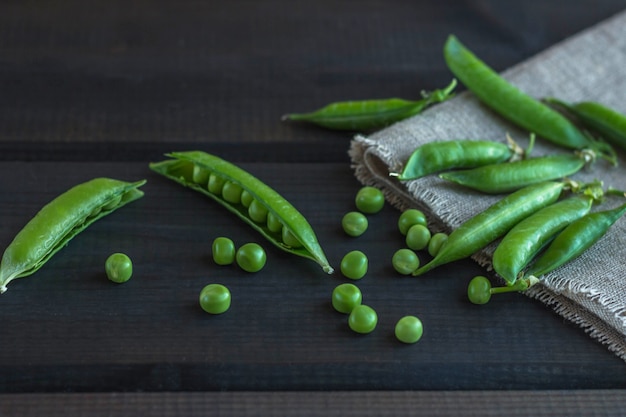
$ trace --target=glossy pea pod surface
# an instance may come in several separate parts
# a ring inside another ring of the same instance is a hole
[[[568,112],[574,115],[581,123],[585,127],[599,134],[603,139],[626,151],[626,115],[597,102],[586,101],[574,103],[568,103],[552,98],[544,100],[563,108]]]
[[[522,271],[539,251],[559,232],[572,222],[587,214],[590,210],[594,200],[593,196],[583,195],[575,195],[545,207],[520,222],[509,231],[498,245],[493,255],[492,264],[496,273],[503,278],[508,285],[513,285]]]
[[[4,252],[0,266],[0,293],[6,291],[6,285],[14,279],[31,275],[43,266],[48,260],[74,237],[95,221],[123,206],[143,196],[143,192],[138,189],[145,181],[130,183],[108,178],[97,178],[75,186],[57,197],[42,208],[24,227],[15,237]]]
[[[511,192],[532,184],[559,179],[572,175],[581,170],[586,164],[585,155],[581,154],[548,155],[548,156],[531,158],[512,162],[492,164],[472,169],[446,172],[439,174],[440,178],[450,181],[481,192],[493,194]]]
[[[420,100],[408,100],[397,98],[364,100],[356,101],[344,101],[332,103],[315,111],[307,113],[294,113],[283,116],[283,120],[299,121],[312,123],[330,129],[360,131],[377,129],[418,114],[430,105],[447,100],[452,97],[452,93],[457,83],[454,79],[446,88],[424,93],[424,97]]]
[[[150,164],[150,168],[161,175],[208,196],[242,219],[280,249],[316,261],[329,275],[333,271],[319,243],[313,229],[304,216],[291,204],[273,189],[246,171],[229,162],[218,157],[201,151],[187,151],[168,154],[172,159]],[[226,191],[235,188],[234,192]]]
[[[471,256],[478,251],[505,234],[515,225],[535,212],[544,207],[555,202],[559,197],[564,187],[564,183],[556,182],[546,182],[526,187],[501,199],[483,211],[474,216],[462,224],[450,234],[445,242],[431,261],[414,271],[412,275],[420,275],[429,271],[438,266]]]
[[[585,149],[595,150],[608,159],[615,163],[615,156],[611,148],[599,142],[593,140],[576,127],[569,119],[547,105],[523,92],[503,78],[465,47],[455,36],[450,35],[444,47],[444,57],[449,68],[454,74],[481,102],[506,119],[523,128],[561,147],[578,150]]]
[[[461,168],[471,168],[503,162],[512,158],[516,154],[509,145],[500,142],[481,140],[468,140],[462,139],[456,140],[430,142],[420,146],[413,151],[400,174],[389,174],[403,181],[416,179],[442,171]]]
[[[572,223],[559,233],[546,249],[530,267],[525,273],[526,276],[540,277],[556,269],[579,256],[604,236],[612,225],[626,213],[626,204],[610,210],[606,210],[590,213]]]

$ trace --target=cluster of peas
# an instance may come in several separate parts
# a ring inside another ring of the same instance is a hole
[[[426,217],[421,211],[414,209],[403,211],[400,217],[398,225],[402,233],[406,235],[407,246],[411,249],[401,249],[395,253],[392,259],[392,264],[395,270],[402,274],[409,274],[419,266],[419,260],[417,254],[413,250],[424,249],[432,239],[426,224]],[[362,303],[363,297],[359,288],[354,283],[342,283],[335,287],[332,293],[332,304],[335,310],[341,313],[348,314],[348,326],[355,332],[363,334],[371,333],[377,327],[378,317],[376,311],[370,306]],[[378,213],[384,207],[384,197],[381,191],[377,188],[366,186],[358,191],[355,198],[355,203],[357,210],[346,213],[341,220],[342,227],[346,234],[353,237],[361,236],[367,229],[369,225],[366,215]],[[417,316],[407,315],[398,320],[395,326],[394,332],[397,339],[405,343],[415,343],[421,339],[423,332],[423,324]],[[342,259],[340,269],[342,274],[347,278],[354,280],[360,279],[367,273],[368,261],[367,257],[363,252],[355,250],[347,253]],[[437,241],[443,242],[444,235],[438,235]]]

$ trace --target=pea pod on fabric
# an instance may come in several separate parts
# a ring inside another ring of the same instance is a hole
[[[570,197],[547,206],[521,221],[508,232],[498,245],[493,255],[492,264],[496,273],[505,280],[507,285],[513,285],[520,276],[521,272],[531,261],[538,252],[558,233],[571,223],[585,215],[589,212],[595,199],[592,195],[581,194]]]
[[[616,156],[612,148],[606,144],[595,140],[581,131],[567,118],[547,105],[523,92],[503,78],[465,47],[455,36],[451,34],[444,45],[444,57],[449,68],[452,72],[481,102],[506,119],[519,126],[561,147],[577,150],[588,149],[594,150],[599,156],[608,160],[616,165]]]
[[[329,275],[333,270],[326,257],[311,226],[303,215],[283,197],[267,185],[243,169],[214,155],[199,151],[188,151],[166,154],[173,159],[150,163],[150,169],[182,185],[204,194],[217,202],[246,222],[277,247],[287,252],[310,259],[318,263]]]
[[[467,170],[460,170],[441,173],[438,177],[484,193],[495,194],[511,192],[532,184],[564,178],[574,174],[581,170],[585,165],[592,162],[593,156],[585,151],[568,154],[551,155],[526,159],[518,161],[492,164]]]
[[[432,260],[412,273],[416,276],[423,274],[441,265],[471,256],[478,251],[505,234],[515,225],[535,212],[557,200],[565,186],[565,183],[548,181],[523,188],[501,199],[483,211],[477,214],[462,224],[449,235],[447,240],[442,246]]]
[[[43,207],[24,227],[14,238],[4,252],[0,266],[0,293],[6,292],[7,284],[12,280],[30,275],[38,270],[56,253],[62,248],[67,245],[70,240],[94,222],[123,206],[143,196],[143,192],[137,188],[144,184],[145,180],[131,183],[108,178],[97,178],[73,187],[57,197]]]
[[[553,98],[547,98],[543,100],[550,104],[563,108],[577,118],[583,126],[598,133],[604,139],[626,151],[626,115],[597,102],[586,101],[574,103],[569,103]]]
[[[590,213],[579,219],[573,222],[557,235],[553,241],[524,274],[527,276],[533,276],[538,278],[556,269],[579,256],[603,237],[614,223],[626,213],[626,203],[613,209]]]
[[[400,173],[390,172],[390,176],[396,177],[402,181],[418,179],[428,175],[447,170],[463,168],[471,168],[508,161],[520,156],[523,152],[520,147],[516,145],[511,141],[507,144],[499,142],[484,140],[474,140],[461,139],[457,140],[428,142],[416,148],[412,153]]]
[[[282,120],[309,122],[329,129],[338,130],[363,131],[378,129],[420,113],[429,106],[446,100],[452,97],[457,81],[453,80],[446,88],[423,93],[423,98],[419,100],[408,100],[397,98],[354,101],[343,101],[329,104],[315,111],[307,113],[295,113],[284,115]]]

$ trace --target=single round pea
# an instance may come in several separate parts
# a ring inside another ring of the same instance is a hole
[[[226,180],[219,176],[213,173],[211,173],[209,177],[208,184],[207,188],[212,194],[221,195],[222,189],[226,181]]]
[[[406,244],[410,249],[417,250],[422,250],[427,247],[431,237],[431,233],[427,227],[421,224],[417,224],[412,226],[408,231],[405,238]]]
[[[200,291],[199,302],[202,309],[208,313],[213,314],[221,314],[225,312],[230,308],[231,302],[231,294],[228,288],[220,284],[209,284]]]
[[[222,191],[222,196],[224,200],[232,204],[239,204],[241,201],[241,195],[243,190],[240,185],[231,181],[226,181],[223,186]]]
[[[210,174],[209,171],[204,168],[200,167],[201,166],[194,165],[192,175],[192,181],[197,184],[204,186],[208,184]]]
[[[283,226],[278,217],[271,212],[268,212],[267,219],[267,225],[268,229],[272,232],[277,233],[282,231]]]
[[[448,236],[446,233],[439,232],[434,234],[430,239],[428,245],[428,253],[433,257],[435,257],[444,243],[448,240]]]
[[[392,265],[395,270],[399,273],[405,275],[409,275],[419,267],[420,263],[419,257],[415,252],[410,249],[402,248],[395,252],[392,258]]]
[[[218,237],[213,240],[212,246],[212,254],[214,262],[219,265],[229,265],[233,263],[235,259],[235,245],[233,241],[229,238],[225,237]]]
[[[343,258],[340,265],[340,269],[343,275],[348,278],[353,279],[361,279],[367,273],[368,267],[368,259],[366,255],[362,252],[357,250],[353,250],[355,251],[348,252]]]
[[[362,294],[360,290],[356,285],[349,283],[344,283],[336,286],[332,293],[332,304],[335,310],[341,313],[349,314],[355,307],[361,304],[362,300]]]
[[[266,254],[263,248],[258,243],[246,243],[236,251],[236,261],[240,268],[248,272],[258,272],[265,266],[266,260]]]
[[[354,211],[345,214],[342,219],[342,227],[346,234],[353,237],[357,237],[363,234],[367,230],[368,226],[368,221],[367,217],[360,212]]]
[[[105,271],[108,278],[110,280],[117,283],[123,283],[127,281],[131,278],[133,270],[132,261],[126,254],[120,253],[114,253],[108,257],[105,262]]]
[[[486,277],[482,276],[475,276],[470,282],[467,289],[468,299],[474,304],[482,305],[488,303],[491,297],[491,283]]]
[[[268,214],[268,209],[261,203],[257,199],[253,200],[248,208],[248,214],[252,220],[258,223],[266,223]]]
[[[244,207],[248,208],[251,204],[254,199],[254,197],[249,191],[245,190],[243,190],[241,196],[241,203]]]
[[[415,343],[420,340],[423,334],[423,325],[420,319],[414,316],[403,316],[396,324],[395,329],[395,335],[398,340],[404,343],[409,343],[407,344]]]
[[[355,198],[355,202],[357,209],[363,213],[370,214],[379,213],[377,212],[381,211],[384,205],[384,196],[381,190],[371,186],[367,186],[360,189],[357,193]]]
[[[425,214],[421,211],[417,209],[407,209],[400,214],[398,221],[398,228],[402,235],[406,235],[411,226],[418,224],[422,225],[427,226],[427,220]]]
[[[283,227],[282,232],[282,241],[285,245],[290,247],[293,248],[297,248],[302,247],[302,244],[287,227]]]
[[[350,312],[348,320],[349,327],[355,332],[365,334],[372,332],[376,327],[378,320],[377,314],[375,310],[367,305],[362,304],[357,306]]]

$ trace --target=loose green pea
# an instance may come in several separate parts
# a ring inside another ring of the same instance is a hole
[[[268,209],[261,203],[257,200],[253,200],[248,208],[248,214],[252,220],[258,223],[266,223],[268,214]]]
[[[468,299],[474,304],[482,305],[488,303],[492,296],[491,290],[492,286],[490,281],[486,277],[482,276],[475,276],[469,283],[467,291],[468,295]]]
[[[290,247],[295,248],[302,247],[302,243],[296,238],[290,230],[284,227],[283,226],[282,233],[282,240],[284,244]]]
[[[398,221],[398,229],[402,235],[406,235],[411,226],[418,224],[425,226],[427,226],[427,220],[425,214],[421,211],[417,209],[407,209],[400,214]]]
[[[108,279],[117,283],[122,283],[126,282],[131,278],[133,270],[131,259],[126,254],[120,253],[115,253],[110,255],[105,262],[105,269]]]
[[[357,209],[363,213],[369,214],[373,214],[377,213],[383,209],[384,203],[384,196],[381,190],[371,186],[367,186],[360,189],[357,193],[355,198],[355,202]]]
[[[219,265],[229,265],[233,263],[235,259],[235,255],[236,251],[234,242],[230,238],[222,237],[218,237],[213,240],[212,246],[212,254],[214,262]]]
[[[246,243],[236,251],[236,261],[240,268],[248,272],[258,272],[265,266],[266,260],[266,254],[263,248],[258,243]]]
[[[340,269],[343,275],[348,278],[357,280],[362,278],[367,273],[368,267],[368,258],[362,251],[355,250],[346,254],[343,258],[341,262]]]
[[[223,186],[222,191],[222,197],[228,202],[232,204],[239,204],[241,201],[242,187],[238,184],[231,181],[226,181]]]
[[[446,233],[441,232],[433,234],[430,239],[428,245],[428,252],[431,256],[435,257],[444,243],[448,240],[448,236]]]
[[[361,304],[362,300],[362,294],[360,290],[356,285],[349,283],[344,283],[336,286],[332,293],[332,304],[335,310],[341,313],[349,314],[357,306]]]
[[[420,340],[423,334],[423,325],[420,319],[414,316],[409,315],[401,318],[397,323],[395,327],[395,335],[398,340],[404,343],[410,344],[415,343]]]
[[[419,258],[416,253],[409,249],[403,248],[395,252],[392,258],[392,265],[395,270],[399,273],[404,275],[408,275],[410,274],[419,267],[420,262]]]
[[[208,184],[208,188],[209,192],[210,192],[217,195],[221,195],[222,190],[226,180],[219,176],[215,174],[211,173],[209,177]]]
[[[228,288],[220,284],[209,284],[202,289],[199,298],[199,302],[202,309],[208,313],[213,314],[221,314],[225,312],[230,308],[231,302],[231,294]]]
[[[368,221],[367,217],[360,212],[354,211],[345,214],[342,220],[342,227],[346,234],[353,237],[357,237],[362,235],[366,231],[368,227]]]
[[[348,320],[349,326],[354,332],[364,334],[370,333],[377,327],[378,317],[376,311],[367,305],[362,304],[355,307],[350,313]]]
[[[421,250],[426,249],[428,245],[431,238],[431,233],[427,227],[421,224],[417,224],[412,226],[408,231],[405,240],[407,245],[410,249],[417,250]]]

